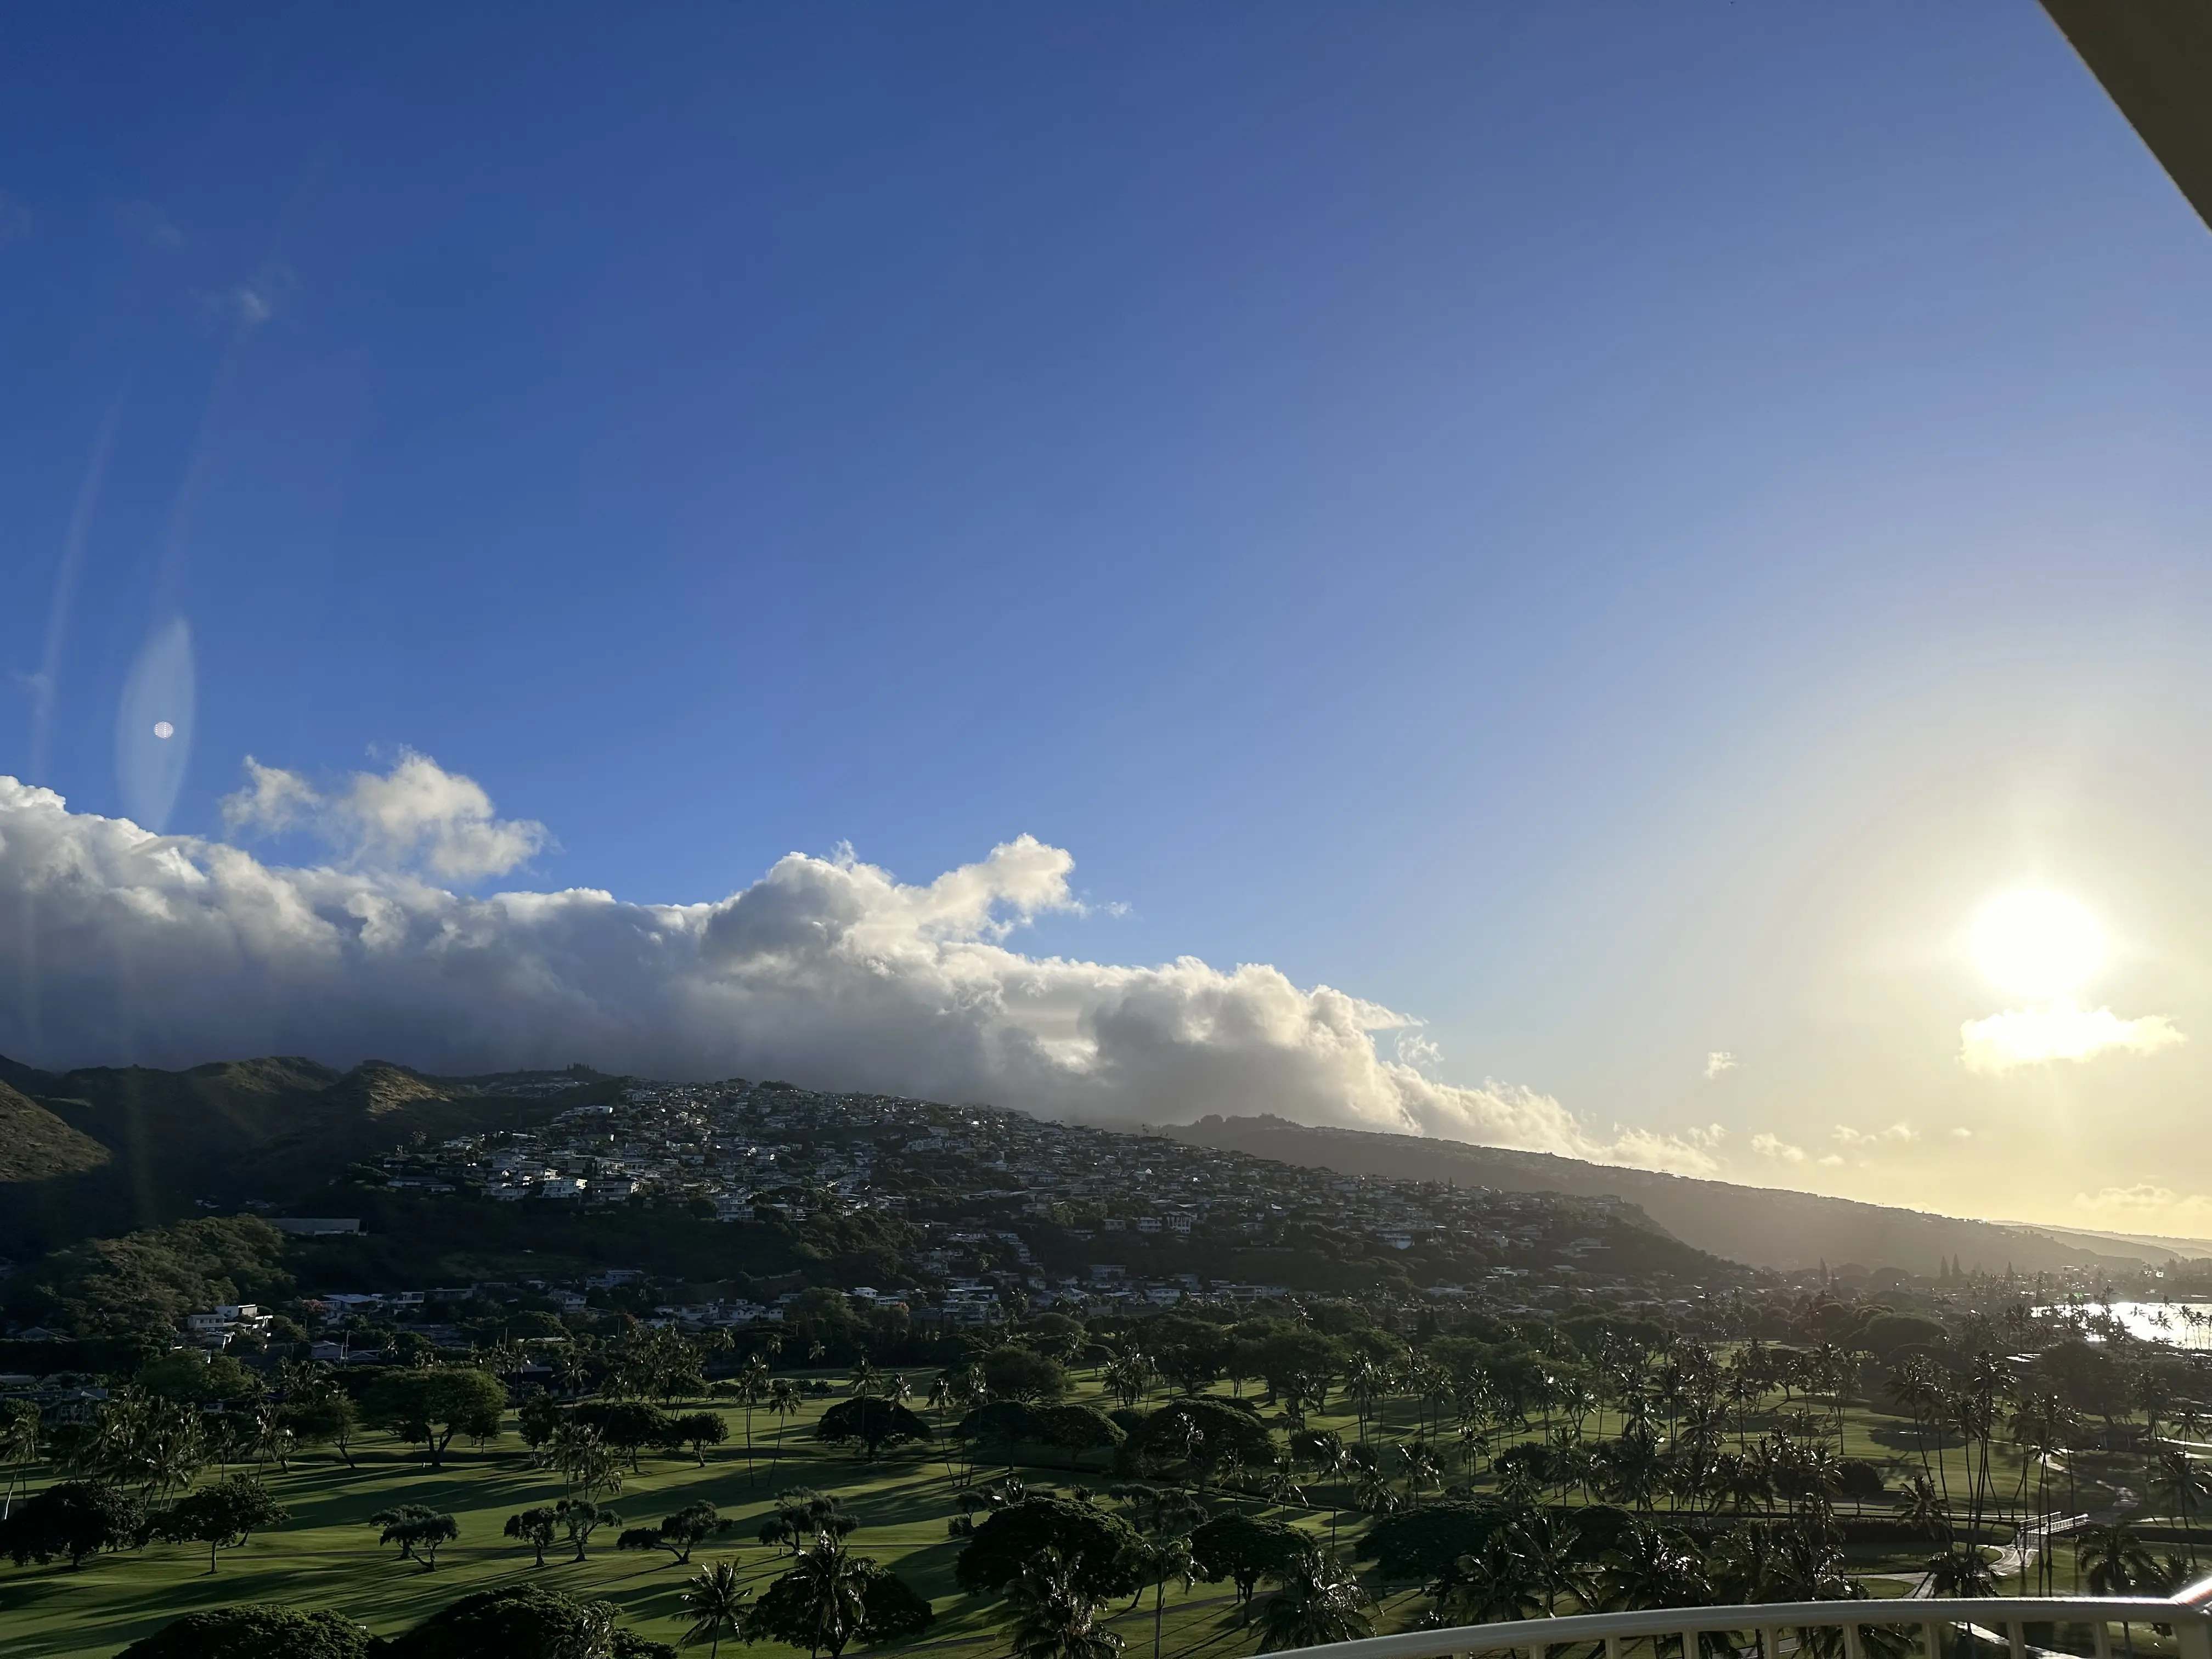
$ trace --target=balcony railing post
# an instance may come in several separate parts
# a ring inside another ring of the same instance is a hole
[[[1927,1659],[1942,1659],[1942,1625],[1933,1620],[1922,1624],[1923,1638]]]
[[[2100,1618],[2094,1626],[2094,1659],[2112,1659],[2112,1651],[2110,1624]]]
[[[2005,1628],[2010,1656],[2010,1659],[2026,1659],[2026,1646],[2024,1638],[2024,1627],[2021,1621],[2007,1621]]]
[[[1845,1659],[1862,1659],[1860,1627],[1854,1622],[1845,1621],[1842,1626]],[[2019,1656],[2014,1656],[2014,1659],[2019,1659]]]
[[[2175,1628],[2180,1659],[2212,1659],[2212,1623],[2201,1613],[2193,1611],[2190,1616],[2176,1619]]]

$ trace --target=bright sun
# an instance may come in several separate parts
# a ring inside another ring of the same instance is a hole
[[[2066,997],[2078,989],[2097,969],[2104,952],[2104,938],[2094,920],[2080,904],[2061,894],[2021,890],[1995,899],[1984,908],[1974,924],[1972,940],[1976,960],[1983,973],[2003,991],[2024,998],[2045,1000]]]

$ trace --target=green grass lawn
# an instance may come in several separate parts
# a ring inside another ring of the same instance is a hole
[[[757,1474],[748,1480],[741,1443],[712,1452],[703,1469],[685,1457],[649,1456],[613,1502],[633,1525],[706,1498],[739,1524],[726,1538],[702,1547],[688,1569],[662,1553],[616,1553],[612,1528],[599,1533],[583,1564],[556,1544],[542,1571],[501,1530],[509,1513],[563,1496],[557,1474],[532,1467],[513,1431],[489,1449],[454,1448],[442,1469],[428,1468],[418,1449],[376,1435],[356,1446],[356,1471],[318,1449],[264,1474],[293,1523],[222,1555],[218,1573],[208,1576],[204,1547],[166,1545],[90,1560],[83,1568],[0,1566],[0,1655],[14,1659],[110,1655],[187,1610],[252,1600],[338,1610],[381,1634],[394,1634],[469,1591],[533,1579],[611,1601],[641,1632],[673,1643],[684,1631],[677,1596],[689,1574],[708,1560],[729,1557],[757,1588],[781,1571],[789,1557],[754,1540],[778,1488],[807,1485],[838,1492],[862,1522],[850,1546],[890,1565],[934,1602],[939,1620],[919,1649],[978,1654],[1005,1651],[997,1602],[963,1596],[951,1580],[960,1542],[947,1534],[956,1486],[941,1455],[912,1448],[871,1463],[810,1438],[821,1408],[845,1396],[842,1386],[787,1426],[756,1413]],[[1257,1638],[1237,1622],[1225,1583],[1169,1593],[1163,1654],[1180,1659],[1251,1653]],[[432,1572],[378,1546],[366,1517],[392,1504],[413,1502],[453,1512],[460,1532]],[[1896,1443],[1909,1425],[1858,1409],[1850,1415],[1846,1449],[1896,1468],[1919,1459]],[[1415,1589],[1391,1589],[1378,1610],[1377,1630],[1409,1627],[1426,1608]],[[1142,1609],[1114,1613],[1132,1659],[1148,1659],[1152,1642],[1149,1594]],[[1021,1469],[1032,1484],[1103,1487],[1112,1480],[1094,1463],[1088,1471]],[[1915,1571],[1905,1557],[1854,1546],[1850,1565],[1857,1573]],[[1327,1534],[1330,1511],[1273,1509],[1248,1498],[1246,1505]],[[1411,1409],[1395,1407],[1370,1434],[1406,1439],[1414,1431]],[[1346,1511],[1339,1540],[1349,1549],[1365,1520]],[[1903,1582],[1875,1578],[1868,1586],[1875,1595],[1901,1594]],[[1333,1416],[1313,1422],[1352,1437],[1354,1420]],[[722,1404],[733,1441],[742,1443],[742,1413]],[[1448,1478],[1459,1478],[1449,1437],[1440,1443]],[[1077,1398],[1103,1406],[1092,1379],[1081,1379]],[[1964,1468],[1953,1450],[1952,1478],[1963,1486]]]

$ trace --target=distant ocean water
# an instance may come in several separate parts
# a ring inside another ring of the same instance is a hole
[[[2182,1349],[2212,1350],[2212,1302],[2113,1302],[2108,1310],[2134,1336],[2144,1341],[2162,1342]],[[2034,1309],[2039,1316],[2077,1311],[2069,1307],[2055,1306]],[[2100,1303],[2078,1310],[2086,1313],[2101,1313],[2108,1310]]]

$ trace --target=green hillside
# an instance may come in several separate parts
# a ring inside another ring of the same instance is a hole
[[[322,1186],[351,1163],[406,1144],[542,1121],[566,1107],[609,1097],[617,1080],[594,1073],[513,1073],[482,1078],[437,1078],[378,1060],[343,1072],[298,1056],[217,1062],[175,1072],[144,1067],[90,1067],[54,1074],[0,1058],[0,1255],[30,1255],[85,1237],[118,1233],[256,1199],[280,1206]]]

